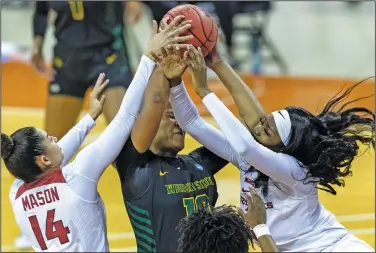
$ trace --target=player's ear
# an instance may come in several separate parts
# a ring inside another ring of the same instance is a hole
[[[45,169],[50,167],[51,166],[51,162],[45,155],[41,155],[36,157],[36,163],[41,169]]]

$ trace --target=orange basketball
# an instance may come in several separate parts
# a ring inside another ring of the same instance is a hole
[[[184,15],[186,20],[192,20],[192,27],[186,32],[182,34],[182,36],[193,35],[192,39],[182,42],[184,44],[191,44],[197,48],[200,47],[205,58],[212,50],[217,42],[218,30],[217,26],[214,21],[210,14],[205,11],[199,7],[194,5],[186,4],[184,5],[180,5],[174,8],[167,12],[163,19],[164,19],[168,16],[171,18],[167,21],[168,25],[173,19],[175,17],[179,15]]]

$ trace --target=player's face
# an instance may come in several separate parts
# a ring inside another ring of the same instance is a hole
[[[61,149],[57,143],[57,138],[52,136],[49,136],[45,131],[38,129],[40,133],[44,138],[44,149],[43,162],[47,165],[52,168],[60,168],[64,156]]]
[[[164,149],[168,149],[173,150],[177,153],[184,148],[185,137],[185,133],[178,125],[173,112],[170,104],[169,103],[166,109],[165,109],[155,141],[160,143],[156,145]]]
[[[253,128],[252,132],[253,136],[257,139],[258,142],[268,147],[272,147],[279,146],[281,143],[281,139],[278,132],[274,119],[274,117],[270,114],[264,118]]]

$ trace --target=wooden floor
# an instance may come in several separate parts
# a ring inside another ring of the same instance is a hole
[[[347,180],[345,188],[339,189],[338,196],[332,196],[326,193],[321,193],[320,199],[325,206],[337,216],[338,220],[342,223],[356,235],[367,242],[373,247],[375,247],[374,219],[375,205],[374,207],[375,193],[375,183],[374,152],[367,154],[356,160],[353,167],[354,176]],[[99,187],[99,191],[104,200],[106,206],[108,225],[108,235],[111,251],[120,252],[136,252],[135,241],[131,227],[123,203],[119,181],[114,169],[110,167],[104,174],[100,181]],[[12,210],[9,202],[8,195],[9,189],[13,181],[13,179],[2,164],[1,179],[1,233],[1,245],[2,251],[15,251],[13,244],[14,240],[20,233],[19,229],[15,222]],[[35,109],[22,109],[2,108],[2,132],[9,134],[20,127],[32,125],[41,128],[43,125],[43,114],[41,110]],[[217,179],[219,190],[219,205],[224,203],[238,205],[239,199],[239,172],[233,166],[229,166],[218,174]],[[105,126],[103,120],[99,119],[98,124],[87,139],[87,143],[95,139]],[[188,152],[199,145],[191,138],[187,136],[186,148],[183,152]]]

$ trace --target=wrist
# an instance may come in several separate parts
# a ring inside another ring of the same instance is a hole
[[[202,99],[208,95],[209,94],[213,92],[208,88],[204,88],[202,89],[197,89],[196,91],[197,95],[199,95],[201,99]]]
[[[93,110],[92,111],[88,111],[90,112],[88,113],[93,120],[96,121],[100,114],[101,113],[96,112],[98,111]]]
[[[154,62],[156,62],[154,58],[151,53],[152,52],[145,52],[144,55],[145,56],[147,57]]]
[[[220,70],[221,66],[223,66],[224,62],[225,61],[219,60],[221,61],[218,61],[214,63],[209,67],[216,73]]]
[[[176,78],[169,79],[167,78],[170,84],[171,89],[173,87],[175,87],[182,83],[182,78],[180,77]]]
[[[266,235],[271,235],[269,229],[266,224],[261,224],[257,225],[252,229],[257,239],[259,239],[261,236]]]

